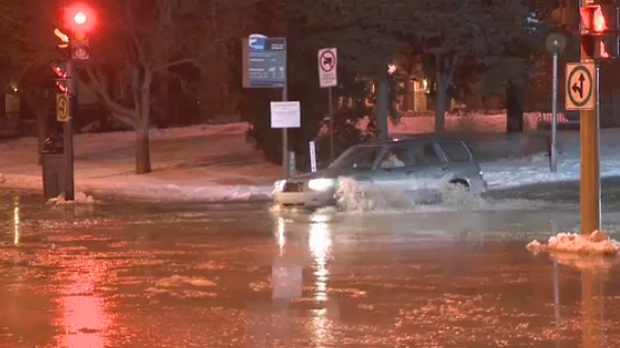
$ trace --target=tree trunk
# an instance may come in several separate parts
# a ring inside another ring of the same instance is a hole
[[[151,172],[150,149],[149,134],[149,130],[147,126],[145,130],[141,124],[138,130],[137,128],[136,147],[136,174],[145,174]]]
[[[402,111],[406,112],[410,111],[410,100],[412,91],[411,90],[411,74],[407,73],[405,79],[404,88],[403,92],[404,98],[401,105],[402,105]]]
[[[508,83],[506,94],[507,101],[506,102],[507,115],[506,130],[507,133],[522,133],[524,130],[524,117],[525,95],[525,90],[522,84],[515,83],[515,81],[511,79]]]
[[[376,96],[376,112],[377,126],[379,133],[379,139],[384,140],[388,138],[388,125],[389,103],[389,90],[387,78],[383,76],[378,79],[377,83]]]
[[[140,87],[139,100],[136,99],[138,122],[136,122],[137,126],[136,151],[136,174],[145,174],[151,172],[150,147],[149,135],[150,121],[150,88],[152,76],[152,73],[146,71],[144,80]]]
[[[435,120],[435,133],[441,133],[445,131],[445,118],[446,114],[447,94],[447,86],[445,85],[443,76],[437,75],[437,84],[435,96],[435,111],[436,115]]]

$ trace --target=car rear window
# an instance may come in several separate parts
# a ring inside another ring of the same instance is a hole
[[[462,142],[454,141],[456,142],[441,142],[440,145],[442,149],[446,155],[448,159],[453,162],[469,162],[471,159],[468,150]]]

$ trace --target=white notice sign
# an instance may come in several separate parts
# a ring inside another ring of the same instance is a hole
[[[289,101],[287,102],[270,102],[271,118],[271,128],[300,128],[301,118],[300,101]]]

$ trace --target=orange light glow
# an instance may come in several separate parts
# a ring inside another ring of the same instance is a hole
[[[83,347],[102,348],[109,346],[105,336],[107,328],[111,325],[111,318],[106,311],[106,305],[103,299],[97,293],[95,284],[100,281],[105,271],[97,261],[91,260],[75,260],[75,263],[67,266],[72,267],[72,274],[65,281],[69,282],[61,299],[61,306],[63,314],[60,323],[64,330],[64,334],[59,337],[59,346],[70,348],[79,348]]]
[[[600,6],[599,6],[594,10],[593,19],[593,30],[596,32],[603,32],[609,30],[607,23]]]
[[[605,44],[604,42],[601,42],[600,47],[600,53],[599,51],[600,58],[609,58],[609,54]]]

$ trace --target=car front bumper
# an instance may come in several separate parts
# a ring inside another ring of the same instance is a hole
[[[295,206],[313,208],[317,208],[336,205],[336,200],[334,196],[334,190],[318,191],[291,192],[285,192],[279,191],[274,193],[274,202],[283,206]]]
[[[482,194],[486,192],[488,188],[488,184],[487,181],[482,178],[478,178],[480,179],[474,179],[469,181],[470,188],[470,192],[474,193],[475,194]]]

